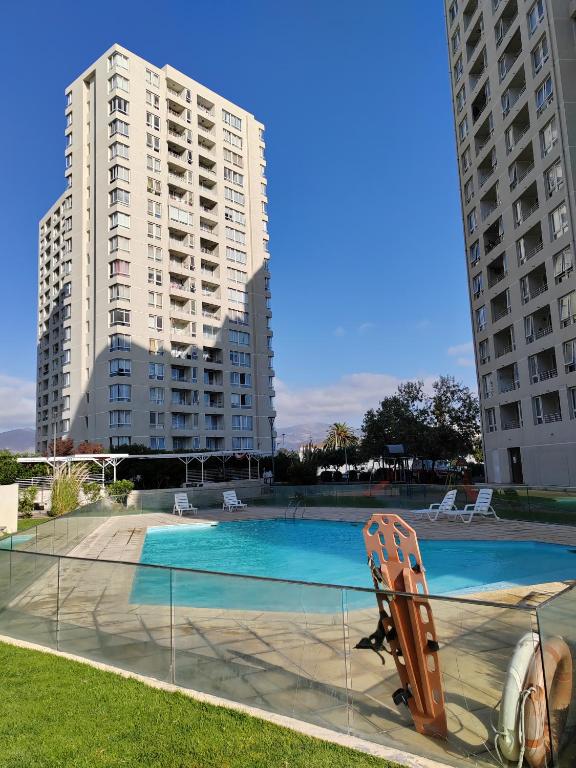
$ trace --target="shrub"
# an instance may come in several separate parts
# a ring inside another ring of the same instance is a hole
[[[22,489],[19,492],[18,512],[21,516],[28,518],[32,516],[33,511],[38,488],[35,486],[30,486]]]
[[[134,483],[129,480],[118,480],[108,485],[107,490],[108,495],[111,497],[117,502],[126,505],[128,497],[130,493],[134,488]]]
[[[316,465],[310,462],[293,463],[288,469],[287,474],[287,478],[290,483],[298,485],[303,484],[316,484],[317,480],[317,469]]]
[[[101,485],[96,482],[84,482],[82,488],[85,499],[90,503],[96,502],[100,499],[101,495]]]
[[[51,505],[51,509],[48,514],[52,516],[57,516],[68,513],[79,506],[79,498],[80,492],[88,476],[88,465],[81,463],[77,463],[65,464],[57,464],[54,470],[54,478],[52,486]]]

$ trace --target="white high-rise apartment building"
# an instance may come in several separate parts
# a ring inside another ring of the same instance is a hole
[[[158,68],[116,44],[66,89],[65,120],[65,191],[40,222],[37,411],[37,450],[45,451],[56,436],[98,442],[108,449],[135,443],[166,450],[271,450],[270,416],[274,416],[266,171],[264,127],[249,113],[169,66]]]
[[[576,3],[572,0],[445,0],[446,16],[472,321],[481,407],[487,478],[489,482],[576,486],[576,277],[574,269],[576,133]]]

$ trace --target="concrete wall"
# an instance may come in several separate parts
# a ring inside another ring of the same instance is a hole
[[[18,484],[2,485],[0,492],[0,528],[6,527],[6,532],[11,533],[17,532],[18,524]]]
[[[221,506],[223,491],[234,489],[239,499],[247,503],[252,499],[259,498],[266,493],[268,487],[260,480],[245,480],[226,483],[220,483],[199,488],[177,488],[157,490],[134,491],[129,495],[128,503],[130,507],[135,506],[145,511],[159,510],[164,511],[172,511],[174,503],[174,494],[186,492],[191,503],[200,509],[210,507]]]

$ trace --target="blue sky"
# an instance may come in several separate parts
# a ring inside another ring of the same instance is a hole
[[[0,186],[4,265],[0,296],[3,329],[0,371],[0,428],[32,424],[35,364],[37,221],[63,189],[63,93],[66,85],[115,41],[159,66],[169,63],[255,113],[267,126],[275,363],[278,380],[278,423],[284,427],[301,421],[330,421],[340,417],[358,424],[365,409],[396,387],[397,380],[449,372],[475,387],[447,63],[442,0],[413,3],[371,0],[355,3],[338,0],[295,0],[283,4],[266,0],[194,0],[164,3],[128,0],[110,7],[56,2],[10,3],[4,7],[0,41],[3,87],[11,117],[0,122],[5,183]]]

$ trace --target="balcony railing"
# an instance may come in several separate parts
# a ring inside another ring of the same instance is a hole
[[[518,419],[511,419],[505,422],[502,422],[502,430],[504,430],[517,429],[521,427],[521,421]]]
[[[550,334],[554,331],[552,325],[548,325],[548,326],[541,328],[536,331],[534,335],[535,339],[538,339]]]
[[[507,154],[511,153],[518,145],[520,141],[526,134],[530,128],[530,124],[526,124],[520,131],[516,136],[513,136],[513,142],[511,146],[507,146]]]
[[[502,235],[495,238],[489,240],[485,245],[485,253],[487,254],[499,245],[504,240]]]
[[[541,418],[543,423],[550,423],[562,421],[561,412],[553,412],[544,414]]]
[[[490,168],[486,170],[480,169],[482,174],[482,175],[479,181],[479,185],[481,188],[492,175],[497,167],[497,163],[494,163]]]
[[[534,212],[538,210],[539,206],[539,202],[537,200],[526,210],[521,212],[519,218],[515,218],[514,225],[516,229],[519,226],[529,218]]]
[[[512,307],[508,306],[501,309],[495,310],[493,314],[493,322],[496,322],[501,319],[507,315],[511,312],[511,308]]]
[[[511,343],[509,344],[504,346],[499,349],[500,350],[495,351],[495,358],[499,358],[515,350],[515,345]]]
[[[522,265],[532,258],[536,254],[543,249],[543,241],[540,241],[529,249],[525,251],[524,256],[519,256],[518,260],[520,266]]]
[[[530,289],[527,293],[522,295],[522,303],[526,303],[548,290],[548,285],[545,283],[536,288]]]
[[[539,371],[539,370],[532,374],[532,383],[536,383],[541,381],[545,381],[557,377],[558,373],[557,368],[551,368],[551,369]]]
[[[501,281],[506,277],[508,273],[507,271],[504,271],[494,276],[489,275],[488,280],[488,287],[490,288],[492,287]]]
[[[518,381],[511,381],[513,382],[501,383],[499,386],[499,393],[506,393],[518,389],[520,385]]]

